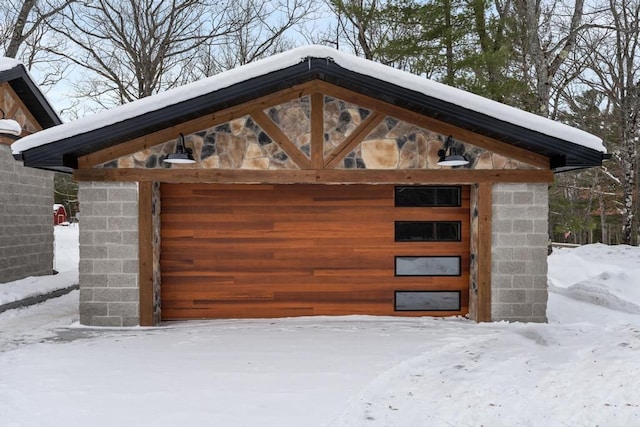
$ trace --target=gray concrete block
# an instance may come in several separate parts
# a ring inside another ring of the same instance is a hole
[[[522,303],[526,301],[526,295],[527,295],[525,290],[513,289],[500,289],[495,291],[497,300],[501,303]]]
[[[529,275],[523,274],[525,275],[514,275],[512,276],[513,282],[513,288],[516,289],[532,289],[533,287],[533,277]]]
[[[123,327],[122,317],[118,316],[94,316],[91,320],[90,326],[105,327]]]
[[[121,245],[123,244],[115,246],[109,246],[107,250],[109,259],[130,260],[138,260],[138,253],[139,249],[137,245]]]
[[[492,290],[495,289],[507,289],[513,287],[513,275],[492,274],[491,283]],[[494,299],[496,298],[491,298]]]
[[[89,259],[85,259],[83,255],[84,251],[83,246],[80,246],[80,251],[79,268],[79,272],[81,276],[84,274],[93,274],[94,272],[94,267],[93,260]]]
[[[514,192],[513,195],[513,203],[519,205],[532,205],[534,201],[534,195],[532,191],[527,191],[525,192]]]
[[[514,253],[515,249],[510,247],[496,246],[498,247],[492,248],[492,266],[494,261],[496,262],[501,261],[509,261],[514,259]]]
[[[123,317],[122,320],[122,326],[126,327],[130,327],[139,326],[139,316],[134,316],[136,317]]]
[[[496,245],[496,247],[509,247],[513,248],[528,247],[528,242],[526,236],[527,235],[513,234],[498,233],[493,236],[493,241]]]
[[[81,317],[90,318],[97,316],[106,316],[108,313],[108,308],[107,303],[101,302],[83,302],[80,306],[79,312]]]
[[[138,278],[137,274],[125,273],[120,273],[116,274],[112,274],[108,276],[108,287],[127,288],[137,288],[138,284]]]
[[[513,203],[513,193],[511,192],[506,192],[494,191],[492,195],[492,203],[495,205],[512,205]]]
[[[534,222],[534,227],[533,232],[536,234],[548,234],[549,230],[548,220],[546,219],[537,219],[532,221]]]
[[[126,273],[135,274],[137,275],[139,271],[139,260],[126,260],[122,261],[122,273]]]
[[[526,273],[533,276],[537,275],[542,276],[547,276],[548,265],[546,258],[545,259],[537,260],[527,262]]]
[[[123,272],[123,262],[120,260],[94,260],[94,273],[101,274],[108,274],[119,273]]]
[[[118,245],[122,243],[123,235],[121,231],[105,230],[99,231],[94,231],[93,236],[95,246],[96,245]]]
[[[120,242],[124,245],[138,245],[138,234],[137,229],[134,233],[134,231],[130,231],[122,232],[122,242]]]
[[[529,247],[522,247],[520,248],[514,248],[512,249],[513,253],[513,258],[514,260],[523,261],[531,261],[535,259],[535,250]]]
[[[533,315],[534,319],[531,321],[538,322],[547,322],[547,306],[546,302],[543,304],[534,304],[533,307]]]
[[[89,302],[93,301],[93,290],[90,288],[81,288],[79,291],[79,301],[82,302]]]
[[[107,274],[84,274],[80,273],[80,279],[81,289],[86,288],[100,288],[108,286],[108,278]]]
[[[138,303],[134,302],[112,302],[108,304],[108,311],[110,316],[131,317],[138,317]]]
[[[532,220],[526,219],[514,219],[513,222],[513,233],[533,233],[534,229],[534,224]]]
[[[513,305],[505,303],[497,303],[492,305],[492,320],[497,321],[510,319],[513,315]]]
[[[108,198],[109,202],[135,202],[138,198],[137,187],[124,187],[119,188],[108,188]]]
[[[109,217],[107,223],[108,230],[129,231],[138,231],[138,217]]]
[[[526,269],[527,263],[520,261],[500,261],[498,264],[498,274],[506,274],[517,275],[526,274]]]
[[[492,230],[493,232],[502,233],[511,233],[513,230],[513,220],[511,219],[496,219],[492,221]]]
[[[117,288],[94,288],[94,301],[99,302],[106,302],[108,303],[116,301],[122,301],[122,293],[121,289]]]
[[[548,291],[541,289],[530,289],[525,291],[526,293],[526,301],[531,304],[537,304],[546,305],[548,298]]]
[[[108,196],[108,188],[87,187],[86,183],[81,183],[79,187],[79,198],[81,207],[83,204],[94,202],[106,201]],[[80,210],[82,211],[82,206]]]
[[[93,246],[85,246],[82,252],[83,259],[104,259],[108,257],[108,252],[106,246],[97,246],[91,245]]]
[[[139,301],[140,292],[138,288],[123,288],[122,291],[122,301],[125,302],[133,302],[138,303]]]
[[[135,203],[131,202],[123,202],[120,204],[121,208],[122,216],[129,217],[136,217],[137,219],[138,213],[138,204],[136,201]]]
[[[83,216],[81,213],[80,228],[80,232],[84,231],[107,230],[107,217],[103,216]]]

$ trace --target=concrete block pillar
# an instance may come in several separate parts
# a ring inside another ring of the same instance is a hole
[[[82,182],[79,189],[80,213],[79,225],[80,229],[79,243],[80,257],[79,269],[80,293],[80,324],[94,326],[134,326],[139,324],[139,278],[138,235],[138,190],[137,183],[120,183]]]
[[[499,320],[537,322],[546,322],[547,290],[548,205],[548,186],[544,184],[494,184],[493,191],[492,233],[492,320]]]

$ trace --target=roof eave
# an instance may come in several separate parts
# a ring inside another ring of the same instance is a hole
[[[22,101],[43,129],[49,128],[63,123],[61,119],[42,92],[31,78],[26,68],[22,65],[18,65],[12,68],[0,71],[0,82],[7,82]]]
[[[510,123],[400,86],[346,69],[324,58],[308,58],[304,62],[241,82],[206,94],[79,135],[56,142],[55,147],[50,144],[26,150],[24,158],[26,165],[35,167],[55,165],[73,169],[79,157],[161,129],[176,125],[201,116],[250,101],[255,98],[313,80],[319,79],[336,85],[454,125],[545,156],[551,159],[564,157],[564,161],[557,163],[554,171],[566,168],[579,168],[602,165],[602,152]]]

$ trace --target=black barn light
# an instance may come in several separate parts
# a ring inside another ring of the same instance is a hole
[[[439,160],[437,165],[442,166],[463,166],[469,164],[469,161],[463,155],[464,151],[459,152],[456,146],[455,141],[451,135],[449,135],[446,140],[444,144],[444,148],[438,151]]]
[[[184,135],[180,132],[177,144],[175,153],[168,155],[164,160],[164,162],[178,164],[188,164],[195,163],[192,153],[191,149],[186,147],[185,144]]]

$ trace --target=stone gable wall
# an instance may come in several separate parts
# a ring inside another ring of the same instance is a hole
[[[176,139],[99,165],[108,168],[176,168],[197,169],[290,170],[299,168],[286,152],[248,115],[185,136],[185,145],[193,151],[195,163],[175,165],[162,161],[176,149]],[[438,151],[443,148],[447,136],[388,116],[335,165],[335,169],[403,170],[408,169],[449,169],[450,167],[438,166]],[[332,151],[338,149],[348,136],[357,129],[372,111],[336,98],[325,96],[323,116],[323,150],[326,161]],[[305,157],[310,158],[311,126],[310,98],[307,96],[262,110]],[[462,141],[456,141],[456,148],[471,162],[463,169],[532,169],[532,166],[483,149]]]
[[[80,283],[80,323],[85,325],[100,326],[134,326],[139,324],[139,272],[138,227],[138,196],[137,183],[118,183],[82,182],[79,188],[79,195],[81,214],[79,223],[80,227],[79,243],[80,247],[79,279]]]
[[[28,277],[53,274],[53,173],[31,168],[26,168],[12,157],[10,146],[0,143],[0,284]]]
[[[547,322],[546,311],[548,294],[547,287],[548,210],[548,186],[544,184],[494,184],[493,190],[492,235],[492,320],[500,320],[537,322]]]

